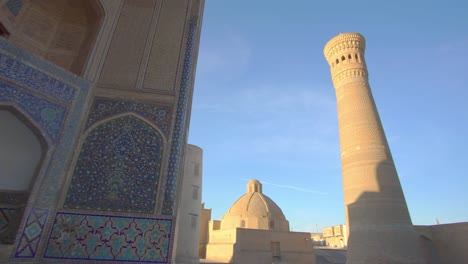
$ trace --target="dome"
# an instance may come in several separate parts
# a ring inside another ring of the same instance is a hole
[[[279,206],[269,197],[263,194],[262,189],[262,184],[257,180],[250,180],[247,185],[247,193],[242,196],[234,203],[223,217],[221,223],[221,229],[233,228],[235,227],[240,228],[263,229],[281,231],[289,231],[289,224]]]

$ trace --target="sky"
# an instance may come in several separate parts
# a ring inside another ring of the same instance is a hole
[[[212,208],[212,219],[220,219],[237,199],[245,193],[248,180],[256,178],[263,183],[263,192],[280,206],[294,231],[316,232],[327,226],[345,224],[335,92],[330,77],[329,67],[323,55],[323,46],[333,37],[342,32],[360,32],[366,39],[366,57],[370,84],[402,185],[413,223],[419,225],[435,224],[437,219],[442,223],[468,221],[468,17],[468,0],[425,1],[315,1],[305,0],[283,1],[275,0],[237,1],[206,0],[194,92],[189,137],[189,143],[203,148],[203,181],[202,198],[206,208]]]

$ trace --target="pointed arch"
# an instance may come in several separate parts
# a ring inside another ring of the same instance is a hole
[[[84,71],[88,62],[103,24],[105,12],[102,4],[100,0],[66,0],[56,1],[52,0],[30,1],[9,0],[5,3],[7,8],[0,9],[0,17],[7,17],[10,19],[0,19],[0,23],[4,22],[10,32],[9,39],[19,47],[26,50],[78,75],[83,76]]]
[[[46,132],[25,112],[20,108],[10,104],[0,104],[0,200],[2,204],[0,208],[0,244],[12,244],[16,235],[31,193],[45,169],[48,157],[50,142]]]
[[[128,116],[132,116],[140,120],[150,126],[154,129],[160,134],[163,139],[164,142],[167,142],[167,139],[163,131],[153,122],[143,116],[138,114],[139,113],[131,112],[123,112],[125,113],[116,114],[98,121],[92,125],[84,131],[83,138],[84,138],[93,130],[97,127],[105,123],[118,118]]]
[[[100,121],[88,129],[84,134],[79,154],[76,161],[68,190],[63,207],[71,209],[150,213],[154,211],[161,174],[165,139],[160,130],[142,117],[133,113],[125,113]]]
[[[25,124],[36,136],[39,141],[41,145],[46,151],[53,146],[52,142],[53,142],[46,130],[38,123],[35,120],[29,113],[24,110],[19,106],[13,103],[9,102],[0,102],[0,111],[9,111]]]

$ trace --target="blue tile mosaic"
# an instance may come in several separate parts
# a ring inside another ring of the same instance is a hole
[[[129,115],[107,121],[90,131],[85,140],[81,149],[66,199],[64,208],[108,211],[150,213],[154,211],[163,154],[163,141],[161,136],[153,127],[136,117]]]
[[[99,121],[118,114],[130,112],[135,113],[145,118],[150,121],[161,129],[163,133],[167,136],[169,132],[169,123],[171,119],[171,106],[164,106],[142,103],[123,101],[117,101],[101,98],[96,98],[94,102],[87,120],[86,128],[88,128]]]
[[[32,208],[29,212],[23,231],[19,239],[16,249],[15,258],[33,258],[36,256],[37,250],[46,222],[48,214],[48,209]]]
[[[0,80],[0,102],[10,104],[14,104],[22,110],[27,113],[41,126],[44,131],[46,131],[50,139],[54,142],[58,139],[66,114],[66,108],[59,104],[55,103],[25,90],[13,86]]]
[[[76,91],[72,86],[61,81],[56,78],[34,68],[20,61],[5,54],[0,53],[0,77],[9,79],[22,86],[42,92],[53,97],[69,103],[72,101],[75,96]]]
[[[193,74],[193,56],[196,37],[198,19],[194,18],[190,21],[188,32],[188,38],[186,44],[181,83],[179,91],[174,128],[169,160],[168,170],[163,203],[162,208],[162,214],[167,215],[172,215],[174,211],[174,204],[176,199],[177,183],[181,155],[185,141],[188,100],[190,91],[191,82],[191,78]]]
[[[80,94],[86,94],[89,86],[89,81],[83,79],[59,67],[54,64],[34,55],[27,51],[19,48],[13,43],[4,38],[0,38],[0,75],[3,79],[5,77],[21,86],[27,87],[44,93],[61,100],[70,102],[76,98]]]
[[[61,181],[64,174],[65,169],[68,165],[68,158],[73,150],[75,141],[78,135],[79,129],[78,129],[89,92],[90,82],[87,81],[41,58],[35,56],[24,50],[18,48],[13,44],[7,40],[0,38],[0,79],[23,91],[39,98],[43,98],[55,105],[60,105],[63,103],[68,109],[67,115],[64,118],[66,119],[61,128],[60,136],[49,149],[55,149],[51,160],[50,165],[45,171],[46,177],[43,178],[41,186],[34,199],[35,206],[40,207],[47,208],[55,205],[59,197]],[[30,116],[40,118],[34,122],[39,123],[41,118],[50,118],[54,114],[45,110],[43,117],[41,112],[35,112]],[[21,103],[9,102],[10,104],[23,105],[32,104],[25,99],[21,99]]]
[[[44,258],[55,259],[98,260],[103,260],[121,262],[136,262],[169,263],[172,223],[172,219],[146,218],[134,217],[112,216],[89,214],[81,214],[62,212],[57,212],[52,229],[45,249]]]

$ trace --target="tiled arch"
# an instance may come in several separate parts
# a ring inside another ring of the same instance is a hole
[[[161,132],[136,114],[124,114],[105,120],[94,125],[85,133],[83,142],[76,163],[63,207],[69,209],[122,212],[153,213],[155,207],[161,172],[164,148],[164,138]]]

